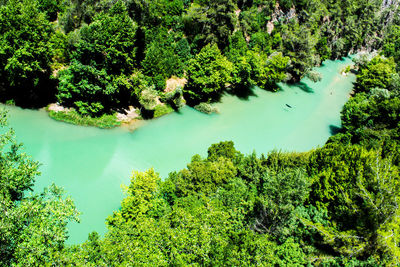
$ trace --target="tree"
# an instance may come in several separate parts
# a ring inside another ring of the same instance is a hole
[[[139,103],[147,110],[154,110],[157,104],[157,91],[153,89],[155,88],[153,87],[148,87],[141,92],[139,99]]]
[[[378,56],[373,58],[370,62],[365,65],[361,65],[359,71],[357,75],[357,81],[355,85],[355,89],[360,92],[369,92],[370,90],[375,88],[390,89],[391,79],[392,81],[392,75],[395,74],[395,69],[396,65],[394,62],[393,58],[385,58]]]
[[[20,151],[21,145],[16,142],[11,129],[0,135],[0,181],[1,185],[0,192],[0,264],[5,266],[12,265],[44,265],[50,262],[55,262],[64,247],[64,242],[67,238],[66,222],[77,220],[78,213],[71,199],[63,197],[63,190],[53,185],[39,194],[27,195],[32,189],[35,177],[39,174],[38,168],[39,164]],[[0,125],[5,131],[6,121],[6,116],[3,110],[0,115]]]
[[[396,63],[400,61],[400,26],[398,25],[392,25],[392,26],[388,28],[387,33],[384,40],[383,51],[386,57],[393,57]],[[397,66],[398,70],[400,67],[398,66]]]
[[[111,226],[121,223],[121,220],[126,221],[134,220],[141,216],[145,216],[152,208],[152,200],[157,197],[158,184],[160,183],[160,179],[159,174],[152,169],[147,170],[149,171],[143,172],[134,172],[131,178],[131,182],[129,186],[125,188],[127,197],[122,201],[121,206],[121,210],[115,213],[107,219],[108,224]]]
[[[342,113],[342,123],[345,134],[350,135],[352,143],[359,143],[369,148],[378,146],[385,140],[398,140],[400,133],[399,123],[400,121],[400,116],[398,116],[400,109],[400,100],[398,96],[393,97],[389,91],[385,89],[373,89],[369,94],[363,93],[359,93],[348,101],[343,108]]]
[[[218,159],[219,157],[223,157],[229,159],[234,160],[236,155],[238,151],[234,148],[234,143],[231,141],[224,141],[226,142],[222,142],[215,144],[213,144],[209,147],[207,160],[214,161]]]
[[[191,42],[194,43],[196,48],[200,49],[207,44],[217,44],[219,48],[223,50],[227,46],[227,42],[236,25],[237,19],[235,12],[237,8],[235,1],[229,0],[207,0],[203,1],[194,1],[190,6],[183,18],[185,28],[185,32]]]
[[[326,209],[332,221],[329,226],[305,222],[305,224],[318,230],[324,239],[323,243],[329,245],[336,251],[344,255],[366,258],[372,256],[381,257],[388,263],[398,262],[400,250],[395,243],[399,236],[399,230],[397,226],[399,220],[398,211],[398,198],[400,191],[400,179],[397,165],[393,165],[393,155],[387,155],[382,159],[380,151],[369,151],[359,146],[351,145],[328,144],[323,148],[316,151],[311,157],[308,171],[315,181],[312,187],[310,200],[322,209]]]
[[[110,76],[108,76],[105,70],[100,71],[93,67],[88,65],[84,65],[77,61],[73,61],[71,65],[60,73],[58,93],[57,97],[59,102],[60,103],[66,106],[70,106],[75,107],[80,114],[85,115],[98,116],[104,113],[106,109],[110,109],[110,104],[104,101],[106,95],[115,99],[117,90]]]
[[[255,210],[257,213],[253,227],[256,232],[262,233],[266,233],[279,238],[292,236],[293,227],[291,227],[296,219],[295,211],[298,207],[302,206],[309,193],[310,182],[305,175],[303,170],[299,169],[285,169],[276,174],[272,173],[265,173],[262,178],[263,187],[259,193]]]
[[[290,63],[289,57],[285,57],[279,52],[274,53],[268,56],[262,52],[258,53],[253,51],[248,51],[246,56],[249,63],[252,69],[250,77],[252,81],[251,84],[259,86],[262,88],[274,91],[278,90],[277,89],[277,83],[283,81],[287,76],[286,71]]]
[[[175,36],[174,32],[168,33],[166,29],[162,29],[151,41],[146,50],[144,59],[141,63],[144,72],[147,76],[152,77],[152,81],[158,90],[163,91],[166,85],[165,81],[172,76],[182,77],[185,68],[184,64],[190,55],[190,48],[185,46],[185,37],[181,37]],[[178,38],[177,42],[173,39]]]
[[[100,70],[105,69],[108,74],[129,74],[133,69],[136,49],[135,42],[135,35],[137,27],[136,23],[129,17],[126,7],[122,1],[117,1],[108,12],[103,12],[98,15],[91,24],[84,26],[80,29],[80,40],[76,46],[76,52],[72,57],[85,65],[90,65],[95,67]]]
[[[55,21],[57,18],[57,13],[61,11],[61,6],[62,8],[61,1],[59,0],[38,0],[38,7],[41,12],[45,13],[47,18],[51,21]]]
[[[165,244],[165,234],[164,229],[169,226],[159,221],[155,220],[156,217],[162,220],[164,201],[158,196],[159,189],[160,177],[152,168],[144,172],[134,172],[131,178],[131,182],[129,186],[125,188],[126,197],[121,201],[121,209],[106,219],[109,230],[106,240],[101,245],[100,255],[103,255],[102,259],[106,258],[109,261],[100,261],[100,265],[106,264],[111,261],[113,264],[128,265],[143,263],[152,263],[158,266],[165,266],[166,259],[166,255],[163,255],[163,248]]]
[[[99,116],[105,113],[109,113],[122,106],[128,106],[134,95],[132,88],[132,83],[136,81],[134,71],[136,25],[130,18],[123,2],[117,1],[109,11],[100,13],[90,25],[85,26],[80,29],[80,38],[76,45],[76,50],[72,54],[73,59],[70,66],[65,70],[61,72],[59,77],[60,83],[57,96],[58,101],[65,106],[75,107],[81,115]]]
[[[295,82],[302,78],[304,74],[311,70],[311,68],[320,62],[320,60],[317,56],[317,53],[315,49],[317,42],[316,36],[314,36],[309,28],[305,27],[305,25],[299,25],[299,23],[292,22],[287,25],[282,25],[282,34],[281,32],[283,43],[283,53],[289,57],[291,61],[291,64],[289,70],[293,77]]]
[[[306,77],[310,79],[311,81],[316,82],[321,81],[322,79],[322,75],[318,72],[314,70],[312,70],[306,73]]]
[[[231,74],[233,70],[233,64],[224,56],[221,53],[217,46],[208,44],[196,56],[195,58],[189,61],[188,72],[188,82],[184,89],[184,91],[192,101],[208,101],[214,96],[220,94],[231,80]]]
[[[193,156],[190,164],[188,164],[187,168],[177,173],[171,175],[171,178],[176,187],[176,196],[183,196],[192,195],[196,193],[203,193],[208,194],[215,191],[219,187],[226,183],[236,175],[237,171],[235,166],[229,158],[219,157],[212,161],[205,161],[201,159],[199,155]]]
[[[321,37],[316,45],[316,49],[320,56],[321,61],[323,61],[331,58],[332,52],[330,47],[328,47],[327,37],[323,37],[322,38]]]
[[[44,14],[40,12],[36,1],[30,0],[10,0],[4,5],[0,5],[0,88],[3,100],[15,99],[18,104],[27,105],[40,105],[47,102],[54,94],[53,90],[54,86],[50,82],[51,71],[50,67],[53,54],[50,42],[53,30],[50,24],[46,19]]]
[[[149,29],[149,28],[161,26],[168,28],[175,27],[179,27],[182,12],[184,11],[184,4],[188,1],[180,0],[159,0],[155,1],[147,0],[133,0],[131,1],[127,1],[127,6],[133,18],[145,28]]]
[[[245,55],[247,50],[248,50],[248,46],[242,31],[235,31],[229,38],[229,46],[225,49],[225,53],[224,53],[230,61],[236,64],[240,59],[242,57]]]
[[[15,213],[20,221],[17,225],[18,236],[16,240],[17,245],[14,251],[13,261],[19,265],[33,265],[37,264],[44,265],[50,262],[56,263],[65,246],[65,242],[68,237],[67,223],[71,221],[78,221],[78,213],[72,199],[69,197],[65,198],[63,189],[53,185],[43,191],[40,195],[36,195],[23,199],[15,208],[11,213]]]

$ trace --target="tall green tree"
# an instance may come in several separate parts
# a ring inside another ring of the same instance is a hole
[[[196,56],[195,58],[190,60],[187,73],[188,77],[188,82],[183,91],[189,96],[189,98],[195,101],[206,101],[219,94],[224,90],[226,85],[231,81],[231,74],[233,70],[233,65],[226,57],[222,55],[216,44],[212,45],[209,44],[202,49]]]
[[[21,145],[15,141],[13,131],[6,128],[6,112],[0,111],[0,124],[3,132],[0,136],[0,185],[0,265],[5,266],[14,265],[18,266],[45,265],[51,262],[56,263],[59,256],[64,247],[64,243],[68,236],[66,227],[68,222],[78,220],[78,213],[71,199],[63,197],[63,190],[53,185],[46,189],[40,194],[28,194],[32,191],[35,178],[40,174],[38,170],[39,164],[21,151]]]
[[[394,58],[395,62],[400,62],[400,26],[398,25],[392,25],[392,26],[388,28],[387,33],[384,40],[383,53],[384,51],[385,56]],[[400,68],[398,65],[398,69]]]
[[[361,65],[357,74],[357,80],[355,86],[355,90],[363,92],[368,92],[375,88],[390,89],[392,78],[396,71],[395,72],[396,65],[393,58],[385,58],[377,56],[365,65]]]
[[[191,41],[195,46],[195,48],[199,50],[208,43],[217,44],[222,51],[228,44],[227,42],[230,36],[233,32],[237,23],[237,16],[235,12],[237,8],[235,1],[229,0],[203,0],[201,1],[194,1],[190,6],[186,13],[184,14],[183,19],[185,26],[185,32]]]
[[[83,115],[98,116],[105,113],[109,113],[114,109],[130,105],[131,97],[135,95],[132,89],[133,77],[135,62],[135,35],[137,26],[129,16],[125,4],[121,1],[117,1],[109,11],[100,13],[90,25],[84,26],[80,29],[80,38],[76,44],[76,49],[72,54],[73,59],[70,66],[66,70],[61,72],[59,77],[60,83],[57,96],[60,103],[67,106],[74,107]]]
[[[317,38],[309,28],[304,25],[300,25],[297,21],[292,21],[286,25],[282,25],[282,34],[281,32],[283,43],[283,53],[290,58],[291,64],[289,70],[293,77],[293,81],[298,81],[317,64],[321,62],[316,51]]]
[[[311,198],[322,209],[326,208],[331,221],[330,226],[323,226],[319,224],[307,224],[317,229],[323,237],[323,242],[342,255],[354,256],[365,258],[372,256],[380,257],[389,263],[398,262],[400,250],[396,243],[399,237],[399,230],[397,225],[399,220],[398,211],[398,197],[400,193],[400,178],[397,166],[393,164],[393,155],[386,155],[386,158],[382,158],[379,151],[369,151],[359,146],[349,146],[334,144],[330,144],[318,150],[310,157],[309,174],[315,177],[315,182],[312,187]]]
[[[169,32],[165,29],[161,29],[155,37],[153,37],[151,43],[149,43],[145,53],[145,57],[141,63],[144,73],[145,74],[150,77],[156,88],[162,91],[165,89],[165,81],[171,77],[174,76],[182,77],[185,69],[185,64],[188,60],[190,56],[190,48],[185,37],[180,36],[173,32]]]
[[[50,81],[51,69],[50,67],[53,54],[50,41],[53,31],[49,22],[39,10],[37,1],[31,0],[11,0],[0,6],[0,88],[3,100],[14,99],[18,103],[28,105],[40,105],[44,102],[48,101],[54,94]]]
[[[258,52],[249,51],[246,55],[246,59],[249,63],[252,69],[250,77],[251,77],[251,84],[258,86],[265,89],[275,91],[278,89],[276,83],[283,81],[287,77],[286,72],[289,67],[290,69],[290,62],[289,58],[282,55],[283,54],[278,52],[272,54],[268,56],[263,52],[257,53]]]
[[[73,58],[86,65],[91,65],[100,70],[105,69],[110,74],[118,74],[122,73],[126,74],[133,70],[135,62],[135,53],[136,49],[135,42],[135,35],[137,27],[136,23],[129,17],[127,9],[125,5],[121,0],[114,4],[110,10],[103,12],[96,16],[92,23],[80,29],[80,39],[76,46],[76,51],[73,55]]]

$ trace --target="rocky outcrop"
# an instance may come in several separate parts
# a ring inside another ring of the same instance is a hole
[[[278,2],[275,6],[275,8],[274,12],[271,16],[271,21],[272,23],[280,21],[288,21],[296,17],[297,16],[295,7],[294,6],[286,13],[283,12],[279,5],[279,3]]]
[[[275,9],[272,15],[271,14],[271,19],[267,24],[267,31],[270,35],[271,34],[274,28],[274,23],[276,22],[280,22],[284,21],[286,22],[297,17],[296,10],[294,6],[286,13],[283,12],[279,5],[279,3],[278,2],[275,6]]]
[[[379,12],[382,17],[382,21],[384,24],[386,26],[392,23],[393,19],[394,19],[395,15],[399,15],[399,8],[400,0],[383,0],[382,3],[381,7]]]
[[[393,5],[398,6],[400,2],[400,0],[383,0],[382,3],[382,9],[385,9],[391,7]]]

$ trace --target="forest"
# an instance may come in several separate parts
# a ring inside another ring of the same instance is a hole
[[[12,129],[7,128],[7,114],[1,111],[0,163],[0,265],[5,266],[188,266],[394,266],[400,264],[400,173],[400,25],[397,1],[354,0],[334,1],[325,0],[247,1],[219,0],[212,1],[158,0],[97,1],[65,0],[0,0],[0,86],[2,101],[22,106],[39,107],[55,101],[67,107],[73,107],[80,116],[102,117],[130,105],[141,108],[142,115],[151,118],[162,105],[176,110],[186,103],[192,106],[213,102],[225,92],[239,94],[251,86],[258,86],[266,90],[277,90],[276,82],[295,82],[304,77],[319,81],[321,75],[311,69],[326,59],[336,59],[363,51],[369,51],[354,58],[354,67],[350,70],[357,75],[353,94],[341,112],[342,127],[321,147],[306,152],[260,151],[266,153],[260,156],[255,153],[245,155],[235,149],[233,141],[225,141],[209,146],[207,158],[195,154],[185,168],[162,177],[153,169],[133,173],[120,208],[107,218],[107,232],[103,238],[96,231],[90,234],[86,242],[78,245],[66,245],[68,222],[79,221],[79,213],[73,201],[63,189],[53,185],[38,194],[30,194],[39,175],[39,164],[22,151]],[[187,83],[174,91],[165,91],[166,80],[172,77],[186,78]]]
[[[362,0],[331,1],[325,0],[258,0],[254,1],[218,0],[156,0],[1,0],[0,5],[0,101],[25,107],[43,107],[51,103],[57,103],[71,111],[70,121],[97,119],[113,122],[115,112],[124,112],[130,107],[134,107],[142,118],[153,118],[178,109],[187,104],[207,113],[214,111],[207,103],[217,101],[224,92],[241,95],[252,85],[273,91],[278,89],[277,82],[296,82],[305,76],[317,82],[322,77],[312,69],[326,59],[335,59],[364,50],[371,51],[385,47],[386,54],[398,60],[400,55],[394,41],[399,39],[398,1]],[[183,80],[175,86],[165,86],[167,81]],[[49,113],[53,116],[61,118],[62,114]]]

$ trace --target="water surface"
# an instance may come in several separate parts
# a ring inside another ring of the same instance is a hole
[[[120,184],[129,184],[129,179],[133,170],[142,171],[152,167],[165,178],[170,171],[184,168],[194,154],[206,155],[208,147],[213,143],[225,140],[233,140],[237,149],[245,153],[251,153],[254,149],[259,154],[275,149],[304,151],[324,144],[335,127],[340,127],[340,111],[347,99],[355,79],[353,75],[345,77],[338,73],[344,66],[350,64],[350,59],[339,61],[328,61],[317,70],[324,76],[321,82],[313,83],[306,79],[298,86],[281,85],[282,90],[276,93],[272,93],[256,88],[246,100],[230,95],[223,96],[221,103],[216,104],[221,114],[205,115],[185,106],[179,113],[174,113],[152,121],[145,122],[143,126],[132,132],[124,128],[105,130],[89,127],[76,126],[52,120],[44,111],[23,110],[19,108],[10,107],[10,124],[15,130],[18,141],[24,143],[26,152],[42,163],[40,170],[42,174],[36,181],[35,190],[39,191],[53,182],[62,187],[71,195],[82,215],[80,224],[73,223],[69,227],[70,237],[68,243],[77,243],[86,240],[88,233],[94,230],[102,234],[106,231],[105,218],[118,208],[122,197]]]

